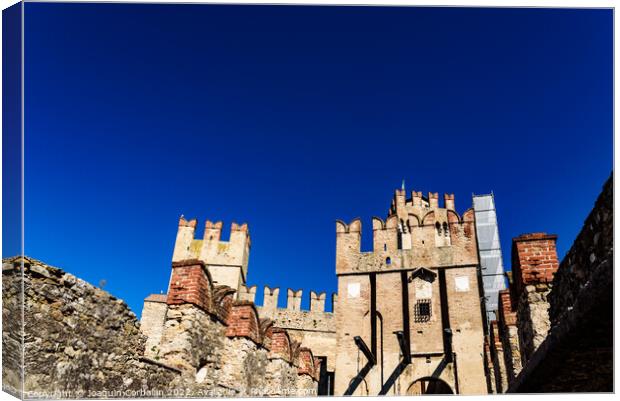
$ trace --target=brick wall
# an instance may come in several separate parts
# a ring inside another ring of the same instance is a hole
[[[548,295],[551,290],[551,283],[559,265],[556,250],[556,242],[557,236],[544,233],[532,233],[513,238],[512,255],[512,274],[514,286],[514,292],[517,302],[516,309],[520,351],[522,364],[525,365],[532,354],[544,340],[550,328]]]
[[[498,303],[499,307],[498,314],[498,319],[499,335],[502,342],[508,383],[512,382],[519,373],[521,369],[521,357],[519,345],[519,339],[517,325],[517,314],[513,304],[509,290],[501,290],[498,295]]]
[[[313,378],[317,379],[317,373],[315,369],[316,366],[312,352],[309,348],[301,347],[299,353],[299,367],[298,372],[301,376],[301,374],[306,374]]]
[[[557,270],[559,265],[556,250],[556,245],[557,235],[542,233],[533,233],[522,235],[513,239],[512,252],[512,270],[516,293],[519,294],[523,291],[523,287],[530,284],[549,283],[553,280],[553,276]]]
[[[168,305],[177,305],[190,303],[198,307],[207,312],[210,312],[212,283],[204,262],[196,259],[172,262],[172,275],[167,300]]]
[[[262,339],[259,330],[259,322],[258,313],[253,303],[246,301],[236,301],[233,305],[228,317],[227,323],[228,327],[226,333],[226,337],[244,337],[249,339],[258,344],[262,344]]]
[[[271,345],[270,352],[271,350],[270,358],[280,358],[288,362],[291,362],[291,354],[290,349],[291,341],[289,336],[286,330],[279,328],[274,328],[272,331]]]

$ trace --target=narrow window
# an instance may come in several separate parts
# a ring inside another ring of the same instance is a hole
[[[388,257],[386,259],[386,265],[390,265],[391,263],[391,259],[392,258]]]
[[[384,251],[387,251],[387,244],[384,244]]]
[[[437,231],[437,234],[440,235],[441,235],[441,226],[439,222],[436,222],[435,226]]]
[[[448,225],[445,221],[443,224],[444,236],[448,236]]]
[[[430,321],[431,313],[432,313],[431,308],[431,299],[421,299],[417,301],[414,307],[414,321],[421,323]]]

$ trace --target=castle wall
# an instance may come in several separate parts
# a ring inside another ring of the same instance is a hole
[[[491,347],[490,342],[490,336],[486,334],[484,342],[484,352],[485,370],[488,394],[497,394],[497,385],[495,375],[495,369]]]
[[[278,309],[276,313],[270,316],[274,321],[277,327],[285,328],[293,339],[303,344],[312,350],[315,356],[322,356],[327,357],[327,370],[333,372],[335,368],[337,350],[336,343],[335,320],[332,313],[325,312],[321,314],[305,311],[292,311],[284,309]],[[260,314],[262,315],[262,309],[258,308]]]
[[[241,267],[235,266],[226,266],[209,264],[208,269],[212,277],[214,284],[226,285],[238,291],[240,287],[244,284],[242,277]]]
[[[493,367],[495,383],[494,382],[494,387],[498,393],[502,393],[507,390],[508,382],[508,376],[505,363],[505,355],[502,342],[499,333],[497,321],[492,321],[490,325],[490,332],[491,356]]]
[[[358,349],[353,340],[354,336],[363,336],[362,325],[366,313],[370,307],[370,286],[368,276],[364,275],[350,275],[338,277],[338,302],[336,306],[336,330],[337,334],[336,345],[338,352],[336,356],[336,372],[334,394],[343,395],[348,386],[350,381],[358,372],[367,361],[363,354]],[[363,395],[364,392],[361,385],[353,395]],[[364,340],[368,344],[370,340],[367,336]]]
[[[235,290],[227,286],[217,285],[206,263],[199,259],[173,261],[170,285],[167,296],[150,296],[146,299],[143,315],[145,322],[143,331],[150,336],[149,343],[157,344],[150,349],[151,356],[179,369],[186,391],[185,396],[259,396],[283,394],[294,395],[316,395],[319,364],[309,349],[303,348],[299,355],[300,344],[291,341],[287,331],[281,328],[274,328],[272,320],[260,314],[253,302],[252,292],[243,286],[241,300],[234,300]],[[275,331],[276,341],[272,343]],[[286,341],[281,341],[284,334]],[[161,306],[164,299],[165,306]],[[164,316],[162,325],[162,311]]]
[[[527,363],[531,355],[545,339],[550,328],[548,295],[551,290],[551,283],[558,266],[558,262],[555,242],[558,236],[541,233],[534,233],[522,235],[513,239],[512,267],[517,303],[517,316],[520,350],[523,364]]]
[[[164,326],[166,318],[168,307],[166,303],[166,295],[154,294],[145,299],[140,321],[141,325],[141,330],[147,337],[147,341],[145,347],[145,355],[154,356],[155,348],[159,343],[164,330]]]
[[[3,316],[5,320],[3,327],[3,361],[17,361],[13,368],[25,369],[24,396],[28,398],[66,398],[170,396],[170,392],[179,385],[180,371],[156,361],[144,358],[145,336],[141,333],[138,320],[123,301],[59,269],[29,258],[17,257],[3,260]],[[16,312],[21,314],[21,306],[16,300],[17,294],[9,290],[22,282],[20,267],[23,260],[25,268],[23,278],[25,293],[24,313],[25,365],[21,366],[21,358],[15,360],[11,355],[13,348],[6,340],[20,336],[6,319]],[[9,365],[3,367],[3,379],[11,380]]]
[[[506,371],[507,371],[508,383],[512,382],[522,369],[522,363],[519,342],[519,336],[517,324],[517,317],[516,312],[513,307],[510,292],[507,288],[498,293],[498,303],[499,307],[498,316],[498,321],[499,333],[503,347],[506,351],[504,352]]]
[[[217,371],[220,367],[218,362],[221,358],[225,344],[225,337],[226,327],[212,317],[206,312],[190,304],[170,305],[167,312],[164,328],[159,344],[155,346],[155,356],[164,361],[168,364],[182,370],[191,376],[195,376],[198,370],[206,367],[212,373],[206,376],[216,382],[217,378]]]
[[[483,363],[484,334],[477,273],[477,267],[467,267],[462,268],[446,269],[446,279],[447,283],[449,311],[452,334],[453,350],[456,354],[458,370],[459,394],[487,394]]]
[[[545,293],[549,308],[549,321],[544,324],[550,328],[545,338],[527,358],[527,362],[509,387],[509,392],[591,392],[613,392],[613,384],[613,175],[608,180],[574,243],[564,258],[553,278],[551,293]],[[539,304],[545,300],[542,296],[532,296],[532,291],[527,294],[527,299]],[[547,270],[543,263],[542,272],[534,278],[545,277]],[[549,282],[538,283],[530,283],[536,288]],[[524,325],[519,321],[519,334]]]

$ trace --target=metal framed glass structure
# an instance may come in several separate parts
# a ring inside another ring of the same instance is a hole
[[[487,322],[497,319],[498,299],[498,292],[506,288],[506,281],[504,270],[496,213],[494,196],[493,193],[486,195],[472,195],[475,215],[476,232],[478,244],[484,295],[485,301]]]

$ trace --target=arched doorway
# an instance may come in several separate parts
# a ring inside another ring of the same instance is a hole
[[[454,394],[450,386],[444,381],[440,379],[431,377],[426,377],[417,380],[411,384],[407,390],[407,395],[413,395],[436,394]]]

